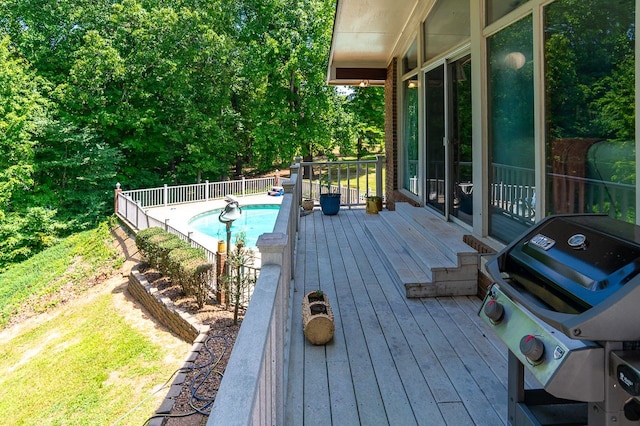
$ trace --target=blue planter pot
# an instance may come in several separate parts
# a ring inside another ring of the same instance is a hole
[[[322,212],[326,215],[334,215],[338,213],[340,206],[341,195],[339,194],[327,193],[329,194],[320,194],[320,204]]]

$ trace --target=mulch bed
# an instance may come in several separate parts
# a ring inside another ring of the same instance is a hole
[[[198,308],[194,297],[186,297],[180,286],[175,284],[155,270],[141,267],[140,272],[144,274],[147,280],[157,288],[160,294],[172,300],[174,304],[196,318],[199,322],[210,326],[208,337],[194,364],[195,368],[187,374],[181,392],[175,399],[174,405],[170,415],[164,424],[168,426],[188,426],[205,425],[223,374],[227,364],[244,315],[244,310],[240,310],[237,325],[233,324],[233,312],[218,304],[208,303],[202,309]]]

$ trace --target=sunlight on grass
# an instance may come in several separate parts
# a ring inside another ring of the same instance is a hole
[[[119,267],[122,261],[116,259],[116,251],[105,242],[111,239],[107,222],[95,229],[76,234],[49,248],[26,261],[12,266],[6,271],[0,275],[0,329],[4,328],[12,316],[16,314],[21,305],[29,301],[55,292],[63,285],[71,283],[75,286],[81,286],[85,285],[86,278],[96,273],[96,269],[109,265],[113,267]],[[54,298],[47,300],[47,306],[39,306],[34,302],[34,309],[39,312],[56,305],[59,301]]]
[[[164,383],[179,365],[166,366],[167,351],[128,325],[115,309],[112,294],[106,294],[80,306],[75,305],[48,322],[0,344],[0,371],[6,372],[0,377],[0,419],[11,419],[13,424],[63,425],[110,425],[151,394],[156,387]],[[150,398],[119,424],[141,425],[156,409],[166,390]]]

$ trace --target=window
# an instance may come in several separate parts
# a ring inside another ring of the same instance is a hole
[[[523,4],[527,2],[527,0],[487,0],[486,7],[487,15],[486,17],[487,21],[487,25],[492,23],[516,9]]]
[[[544,8],[545,48],[546,141],[547,199],[548,213],[605,213],[622,221],[635,222],[635,97],[634,84],[635,2],[627,0],[619,1],[591,0],[558,0]]]
[[[417,46],[417,42],[418,41],[414,40],[403,58],[403,75],[417,68],[418,62],[418,56],[417,58],[418,51]]]
[[[509,242],[533,223],[535,202],[534,181],[535,158],[534,153],[534,117],[533,44],[532,17],[530,15],[489,37],[489,130],[491,162],[490,168],[491,172],[489,201],[490,217],[490,234],[503,242]]]

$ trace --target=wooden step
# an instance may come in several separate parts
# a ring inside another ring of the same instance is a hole
[[[410,254],[397,238],[395,232],[384,223],[378,215],[372,215],[366,217],[365,224],[365,230],[379,250],[382,255],[381,257],[401,292],[406,294],[406,286],[417,286],[429,284],[432,280],[430,271],[426,270],[413,259]]]
[[[474,295],[477,291],[477,252],[462,241],[464,233],[462,229],[444,221],[440,218],[424,209],[398,203],[401,211],[384,211],[377,215],[368,215],[365,225],[368,234],[381,251],[387,267],[391,272],[395,280],[404,291],[407,297],[428,297],[466,295]]]
[[[451,222],[445,222],[442,217],[427,209],[419,207],[415,207],[407,203],[396,203],[396,210],[397,213],[419,225],[418,229],[424,234],[428,235],[434,240],[438,241],[443,250],[443,254],[462,265],[468,263],[477,265],[477,251],[463,241],[464,237],[468,232],[461,227]]]

